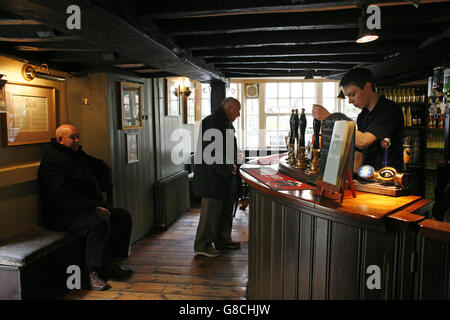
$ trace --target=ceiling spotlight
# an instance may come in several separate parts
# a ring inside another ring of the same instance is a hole
[[[359,19],[359,32],[358,39],[355,41],[358,43],[367,43],[378,39],[380,37],[376,34],[375,29],[369,29],[367,26],[367,21],[368,17],[367,12],[367,5],[363,5],[362,7],[361,5],[361,11],[362,13],[360,18]]]

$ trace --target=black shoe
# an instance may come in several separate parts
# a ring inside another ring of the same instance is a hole
[[[112,287],[101,278],[99,276],[97,273],[98,272],[90,272],[89,275],[89,287],[91,290],[102,291],[106,290],[111,288]]]
[[[207,248],[209,249],[201,250],[195,250],[194,254],[195,253],[197,255],[202,255],[208,257],[217,257],[221,255],[222,253],[219,251],[213,248]]]
[[[124,267],[119,265],[119,264],[112,262],[109,266],[104,269],[102,273],[105,277],[105,278],[117,280],[123,280],[129,278],[133,273],[133,271]]]
[[[240,242],[238,242],[230,241],[222,245],[216,245],[216,248],[219,250],[235,250],[240,249],[241,245]]]

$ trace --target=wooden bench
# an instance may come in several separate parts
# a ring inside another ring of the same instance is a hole
[[[0,299],[13,300],[36,299],[49,299],[61,297],[68,289],[66,283],[70,274],[67,274],[67,266],[76,265],[83,267],[84,245],[84,238],[66,233],[52,231],[36,226],[32,226],[27,230],[0,242]]]

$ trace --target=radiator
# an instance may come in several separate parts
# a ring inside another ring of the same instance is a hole
[[[189,187],[188,172],[184,170],[161,180],[157,182],[157,218],[156,223],[161,227],[167,229],[169,225],[173,223],[183,213],[189,210],[190,206],[190,200]]]

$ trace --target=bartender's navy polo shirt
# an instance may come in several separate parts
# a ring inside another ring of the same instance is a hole
[[[392,101],[387,99],[383,96],[380,96],[376,106],[370,111],[365,107],[358,116],[357,121],[358,130],[362,132],[370,132],[378,138],[370,145],[363,150],[363,163],[373,166],[377,170],[381,169],[384,157],[384,150],[379,143],[385,138],[390,138],[391,140],[388,157],[389,166],[393,167],[398,171],[402,171],[403,163],[403,147],[402,142],[404,134],[404,122],[403,115],[401,107]]]

